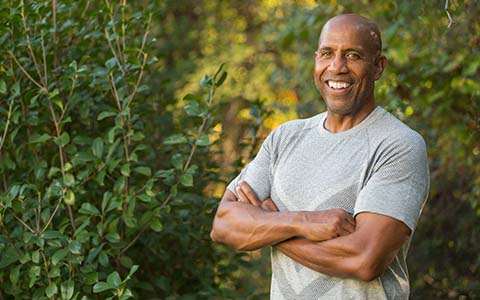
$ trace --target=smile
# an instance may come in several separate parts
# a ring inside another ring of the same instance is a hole
[[[345,89],[351,86],[352,84],[347,82],[341,81],[336,81],[328,80],[327,83],[328,86],[333,89]]]

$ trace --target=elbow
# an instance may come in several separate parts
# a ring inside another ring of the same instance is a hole
[[[360,262],[355,269],[353,276],[357,279],[362,281],[369,282],[374,280],[381,276],[387,268],[389,264],[384,264],[378,260],[366,258],[363,258]]]

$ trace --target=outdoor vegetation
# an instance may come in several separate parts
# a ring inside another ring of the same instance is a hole
[[[314,52],[320,31],[327,18],[351,11],[375,19],[381,28],[388,66],[377,86],[376,101],[423,135],[428,147],[431,177],[430,195],[410,248],[411,299],[480,299],[480,6],[477,0],[438,1],[315,1],[247,0],[243,1],[209,0],[101,0],[0,0],[0,299],[251,299],[269,299],[269,250],[240,254],[210,241],[209,234],[216,207],[228,181],[254,156],[267,132],[287,120],[312,116],[325,109],[312,80]]]

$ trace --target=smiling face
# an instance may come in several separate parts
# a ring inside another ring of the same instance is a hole
[[[315,83],[325,102],[329,113],[345,116],[361,116],[366,117],[374,107],[374,82],[379,79],[386,64],[386,58],[380,55],[381,43],[378,30],[372,22],[362,17],[354,15],[341,15],[330,20],[324,27],[321,34],[315,60]]]

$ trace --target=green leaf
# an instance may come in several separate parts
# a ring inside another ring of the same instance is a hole
[[[130,166],[127,162],[127,164],[125,164],[121,167],[121,171],[120,169],[122,175],[128,177],[130,176]]]
[[[202,109],[202,108],[198,102],[196,101],[191,101],[191,102],[186,105],[185,105],[184,109],[188,116],[201,116],[203,112]]]
[[[69,281],[62,282],[60,289],[61,291],[61,295],[63,300],[69,300],[73,297],[74,291],[75,286],[73,281],[71,280],[67,280]]]
[[[41,268],[40,266],[32,266],[29,270],[28,274],[30,279],[28,287],[30,288],[33,287],[33,286],[37,280],[38,277],[40,276]]]
[[[104,145],[103,140],[99,137],[98,137],[93,141],[92,146],[92,152],[94,156],[101,159],[103,154]]]
[[[179,134],[174,134],[164,139],[163,143],[167,145],[181,144],[188,143],[188,139],[183,135]]]
[[[107,283],[115,287],[115,288],[119,288],[121,283],[121,278],[117,271],[113,271],[107,278]]]
[[[185,161],[181,154],[178,153],[174,155],[173,156],[171,160],[172,164],[177,170],[181,170],[183,167],[184,161]]]
[[[36,134],[33,134],[30,139],[30,144],[43,143],[51,139],[51,136],[45,133],[45,134],[40,135]]]
[[[204,88],[207,87],[211,86],[212,82],[212,80],[209,76],[205,75],[205,77],[204,75],[200,81],[200,86]]]
[[[112,284],[104,282],[97,282],[93,287],[93,291],[94,293],[98,293],[109,290],[114,289],[116,288],[112,285]]]
[[[74,240],[68,245],[68,249],[69,249],[71,253],[76,254],[80,254],[81,252],[81,243],[79,241],[75,240]]]
[[[33,252],[32,255],[32,262],[36,263],[37,265],[40,261],[40,250],[37,250]]]
[[[47,239],[66,239],[66,238],[61,232],[57,231],[45,231],[41,236],[42,238]]]
[[[17,266],[12,268],[9,275],[10,280],[14,286],[16,285],[19,279],[21,265],[19,265]]]
[[[117,114],[116,112],[110,111],[104,111],[102,112],[97,116],[97,120],[100,121],[104,119],[109,117],[116,116]]]
[[[227,74],[227,72],[222,72],[222,74],[219,80],[215,83],[216,87],[220,87],[223,83],[227,77],[228,72]]]
[[[21,256],[13,246],[8,246],[5,250],[5,248],[1,251],[0,268],[1,269],[2,269],[13,263],[14,263],[19,260]]]
[[[191,174],[185,173],[180,176],[180,183],[184,186],[189,187],[193,186],[193,176]]]
[[[139,269],[139,265],[134,265],[130,268],[129,275],[128,273],[127,278],[129,278]]]
[[[49,284],[45,291],[46,295],[48,298],[52,298],[56,293],[57,295],[58,290],[57,286],[55,282],[53,282]]]
[[[68,205],[74,205],[75,203],[75,193],[71,190],[69,188],[65,194],[64,199],[64,203]]]
[[[93,205],[89,203],[83,203],[80,209],[79,208],[79,213],[85,214],[87,215],[100,216],[100,211]]]
[[[7,90],[7,87],[5,82],[2,78],[2,80],[0,80],[0,94],[6,94]]]
[[[101,206],[101,210],[104,212],[108,205],[110,200],[112,197],[112,193],[109,191],[108,191],[104,193],[102,202]]]
[[[150,177],[152,173],[151,169],[148,167],[137,167],[133,170],[138,173],[144,175],[148,177]]]
[[[68,255],[68,249],[59,249],[53,254],[52,259],[52,264],[55,265],[56,265]]]
[[[153,231],[157,232],[161,232],[163,229],[163,225],[158,219],[154,219],[150,225],[150,227]]]
[[[199,146],[206,146],[210,145],[210,141],[208,135],[203,135],[197,140],[196,144]]]
[[[116,59],[117,58],[113,57],[109,59],[105,62],[105,65],[109,71],[110,70],[114,67],[115,67],[116,63]]]
[[[64,180],[64,184],[69,187],[74,185],[75,183],[75,179],[73,175],[71,174],[66,174]]]
[[[57,145],[61,147],[64,147],[66,145],[70,142],[70,137],[68,133],[67,132],[63,132],[60,136],[55,138],[54,140]]]

